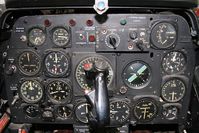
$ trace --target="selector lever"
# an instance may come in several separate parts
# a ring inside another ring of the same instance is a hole
[[[116,44],[117,46],[117,41],[115,37],[114,39],[114,37],[110,35],[109,38],[109,44],[115,49],[117,48]]]
[[[106,81],[108,74],[108,66],[106,62],[102,61],[98,61],[94,63],[89,65],[91,67],[84,68],[86,74],[86,78],[89,80],[92,80],[94,83],[94,89],[85,95],[88,101],[92,106],[93,109],[96,114],[96,123],[100,128],[105,126],[109,124],[110,118],[109,119],[110,114],[109,109],[109,100],[108,96],[107,79]]]

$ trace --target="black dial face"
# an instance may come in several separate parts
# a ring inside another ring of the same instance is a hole
[[[25,52],[23,52],[19,57],[18,62],[19,64],[19,68],[20,70],[23,74],[31,76],[37,74],[39,71],[41,67],[41,62],[39,57],[36,53],[29,51]]]
[[[38,81],[32,80],[28,80],[26,81],[21,84],[20,91],[21,97],[25,102],[30,103],[36,103],[42,99],[43,94],[43,90],[41,85]]]
[[[41,45],[45,42],[46,36],[43,30],[39,28],[33,28],[29,33],[29,41],[31,45],[37,46]]]
[[[179,79],[173,79],[168,81],[163,85],[162,90],[162,95],[163,99],[169,102],[177,102],[179,101],[184,97],[186,89],[184,82]]]
[[[53,76],[63,76],[68,72],[69,68],[69,60],[66,55],[61,52],[52,52],[46,56],[45,63],[46,69],[49,74]]]
[[[134,114],[137,120],[141,121],[142,122],[146,122],[150,121],[156,116],[157,112],[157,107],[153,100],[149,99],[142,99],[144,100],[140,100],[136,105],[134,109]]]
[[[24,111],[27,116],[33,118],[38,116],[39,114],[39,110],[37,106],[33,105],[29,105],[25,107],[24,106]]]
[[[77,120],[83,123],[88,123],[88,116],[89,110],[91,107],[91,105],[87,103],[82,103],[78,104],[78,105],[75,110],[75,113]]]
[[[69,107],[65,106],[59,106],[57,109],[58,116],[64,119],[66,119],[70,117],[72,113],[72,111]]]
[[[176,31],[175,27],[171,24],[169,23],[163,22],[161,23],[160,23],[156,25],[155,26],[152,30],[151,36],[151,40],[154,46],[158,48],[168,48],[172,46],[173,46],[174,42],[175,44],[177,34]]]
[[[113,101],[115,102],[111,102],[110,105],[110,115],[111,121],[119,123],[123,123],[127,121],[129,119],[130,113],[130,108],[128,104],[129,103],[127,103],[123,101]]]
[[[139,61],[135,61],[137,62],[133,62],[129,64],[128,64],[124,70],[122,75],[124,83],[129,87],[135,89],[140,89],[146,86],[149,82],[151,78],[151,72],[149,67],[146,63]]]
[[[69,34],[68,31],[64,28],[56,28],[53,32],[53,42],[58,46],[64,46],[68,44],[69,40],[70,36],[69,38]]]
[[[50,83],[49,84],[47,88],[48,90],[48,94],[50,98],[53,102],[63,103],[69,101],[69,100],[71,96],[71,88],[69,84],[65,82],[61,81],[57,81],[59,80],[55,81],[54,81]]]
[[[81,61],[78,65],[76,69],[76,79],[81,88],[85,90],[91,90],[91,89],[93,86],[93,82],[89,82],[86,78],[85,71],[84,72],[84,67],[86,67],[92,64],[97,61],[101,61],[106,63],[107,64],[109,73],[107,77],[107,82],[108,86],[110,85],[113,79],[113,70],[111,66],[108,61],[107,61],[104,59],[100,57],[89,57]]]
[[[178,107],[174,106],[171,105],[171,106],[164,107],[163,114],[163,115],[166,119],[171,120],[177,119],[178,113]]]
[[[179,52],[171,52],[167,54],[166,55],[163,59],[162,66],[164,71],[170,74],[173,74],[183,71],[186,65],[186,59],[183,53]]]

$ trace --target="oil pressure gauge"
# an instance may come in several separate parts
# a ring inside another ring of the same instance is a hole
[[[65,106],[59,106],[57,110],[58,116],[64,119],[66,119],[70,117],[72,113],[72,111],[69,107]]]

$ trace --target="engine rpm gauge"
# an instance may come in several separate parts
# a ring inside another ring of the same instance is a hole
[[[20,95],[23,100],[28,103],[35,103],[39,102],[42,98],[43,94],[43,90],[42,86],[38,81],[34,80],[28,80],[24,82],[23,82],[20,87]]]
[[[173,46],[173,45],[176,41],[177,33],[176,29],[172,24],[165,22],[161,22],[154,26],[153,30],[152,28],[151,36],[151,40],[154,46],[161,49],[168,48],[172,46]]]
[[[130,108],[128,104],[129,103],[127,103],[124,101],[114,101],[110,103],[110,115],[111,121],[121,123],[123,123],[129,119],[130,113]]]
[[[45,42],[46,36],[44,32],[41,28],[32,28],[34,29],[30,30],[28,38],[29,38],[29,43],[32,45],[37,46],[41,45]]]
[[[123,72],[123,75],[122,73],[124,83],[129,87],[135,89],[140,89],[147,85],[149,82],[151,78],[151,72],[149,66],[145,63],[140,61],[136,61],[134,62],[133,62],[127,65]]]
[[[50,53],[46,56],[45,61],[45,66],[48,73],[53,76],[64,76],[66,73],[67,75],[67,73],[69,69],[69,60],[67,56],[61,52],[60,52],[55,51]]]
[[[93,86],[93,82],[89,82],[87,81],[84,69],[84,66],[88,65],[97,61],[101,61],[106,63],[107,64],[109,73],[107,77],[107,82],[108,86],[110,85],[113,79],[113,70],[109,62],[104,59],[104,58],[96,56],[97,57],[93,56],[95,57],[89,57],[85,59],[80,62],[76,69],[76,79],[78,83],[81,88],[87,90],[91,90],[91,89]]]
[[[162,90],[162,95],[163,99],[169,102],[177,102],[179,101],[184,97],[186,89],[185,85],[183,81],[179,79],[172,79],[168,81],[163,85]]]
[[[137,119],[142,122],[146,122],[150,121],[156,116],[157,112],[157,106],[153,100],[152,99],[148,99],[144,98],[145,99],[139,100],[139,101],[135,106],[134,110],[134,114]]]
[[[54,81],[49,84],[47,88],[48,90],[48,94],[50,98],[53,102],[63,103],[69,100],[71,95],[71,88],[69,84],[65,82],[61,81],[57,81],[59,80],[55,81]]]
[[[186,63],[186,59],[183,53],[175,51],[173,52],[171,52],[167,54],[166,55],[163,59],[162,63],[162,67],[164,71],[170,74],[178,73],[179,72],[184,70]]]
[[[67,45],[67,44],[69,41],[70,36],[69,38],[69,32],[64,28],[58,27],[60,28],[56,28],[53,32],[53,42],[58,46],[63,46]]]
[[[25,51],[27,52],[24,52],[20,55],[18,60],[19,68],[20,70],[23,74],[31,76],[37,74],[39,72],[41,65],[41,61],[39,57],[36,53],[29,51]]]
[[[59,116],[64,119],[66,119],[70,117],[72,113],[72,111],[69,107],[65,106],[59,106],[57,109],[58,116]]]

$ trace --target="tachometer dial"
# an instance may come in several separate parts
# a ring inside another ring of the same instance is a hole
[[[61,52],[52,52],[48,54],[45,59],[45,66],[48,73],[53,76],[62,76],[66,75],[69,69],[69,60],[67,56]]]
[[[30,30],[29,35],[28,39],[29,37],[29,41],[30,45],[37,46],[41,45],[45,42],[46,36],[43,30],[39,28],[32,28],[34,29]]]
[[[162,66],[164,71],[170,74],[174,74],[184,70],[186,63],[186,59],[183,53],[175,51],[176,52],[171,52],[167,54],[166,55],[163,59]]]
[[[23,82],[20,87],[20,93],[21,97],[25,102],[30,103],[35,103],[39,102],[42,98],[43,94],[43,90],[42,86],[38,81],[34,80],[28,80],[24,82]]]
[[[121,124],[128,120],[130,115],[130,108],[128,104],[129,103],[127,103],[124,101],[114,101],[110,103],[110,115],[111,121],[119,123],[121,123]]]
[[[39,57],[36,53],[29,51],[25,52],[24,52],[20,55],[18,60],[20,72],[21,71],[23,74],[31,76],[37,74],[39,71],[41,67],[41,61]]]
[[[89,109],[90,107],[91,109],[91,105],[87,103],[79,103],[75,110],[75,113],[77,120],[83,123],[88,123],[89,121],[88,117]]]
[[[177,33],[176,28],[171,24],[166,22],[162,22],[155,25],[155,26],[152,30],[151,36],[151,40],[154,46],[158,48],[161,48],[162,49],[171,47],[176,41]]]
[[[64,119],[66,119],[70,117],[72,113],[72,111],[69,107],[65,106],[59,106],[57,109],[58,116],[59,116]]]
[[[68,30],[67,30],[64,28],[58,27],[60,28],[55,28],[53,32],[53,42],[58,46],[64,46],[68,44],[70,38]]]
[[[140,89],[146,86],[149,82],[151,78],[151,71],[149,67],[146,63],[139,61],[135,61],[137,62],[133,62],[129,64],[128,64],[124,70],[122,75],[124,83],[129,87],[135,89]]]
[[[55,81],[54,81],[50,83],[49,84],[47,88],[48,90],[48,94],[50,98],[53,102],[63,103],[68,101],[70,99],[71,95],[72,91],[71,93],[71,88],[69,84],[65,82],[61,81],[57,81],[59,80]]]
[[[24,106],[24,111],[26,115],[32,118],[33,118],[39,115],[39,110],[37,106],[33,105],[29,105],[25,107]]]
[[[156,116],[157,112],[157,106],[153,100],[152,99],[148,99],[144,98],[145,99],[139,100],[139,101],[136,105],[134,109],[134,114],[137,120],[141,121],[142,122],[146,122],[150,121]]]
[[[104,59],[105,58],[99,57],[89,57],[85,59],[80,62],[76,69],[76,79],[81,88],[87,90],[91,90],[91,89],[93,86],[93,82],[89,82],[86,78],[85,72],[84,70],[84,66],[88,65],[97,61],[101,61],[106,63],[108,67],[109,75],[107,77],[107,82],[108,86],[110,85],[113,79],[113,70],[109,62]]]
[[[177,102],[181,100],[184,96],[185,95],[186,87],[183,81],[179,79],[173,79],[168,81],[163,85],[162,90],[162,95],[163,99],[169,102]]]

